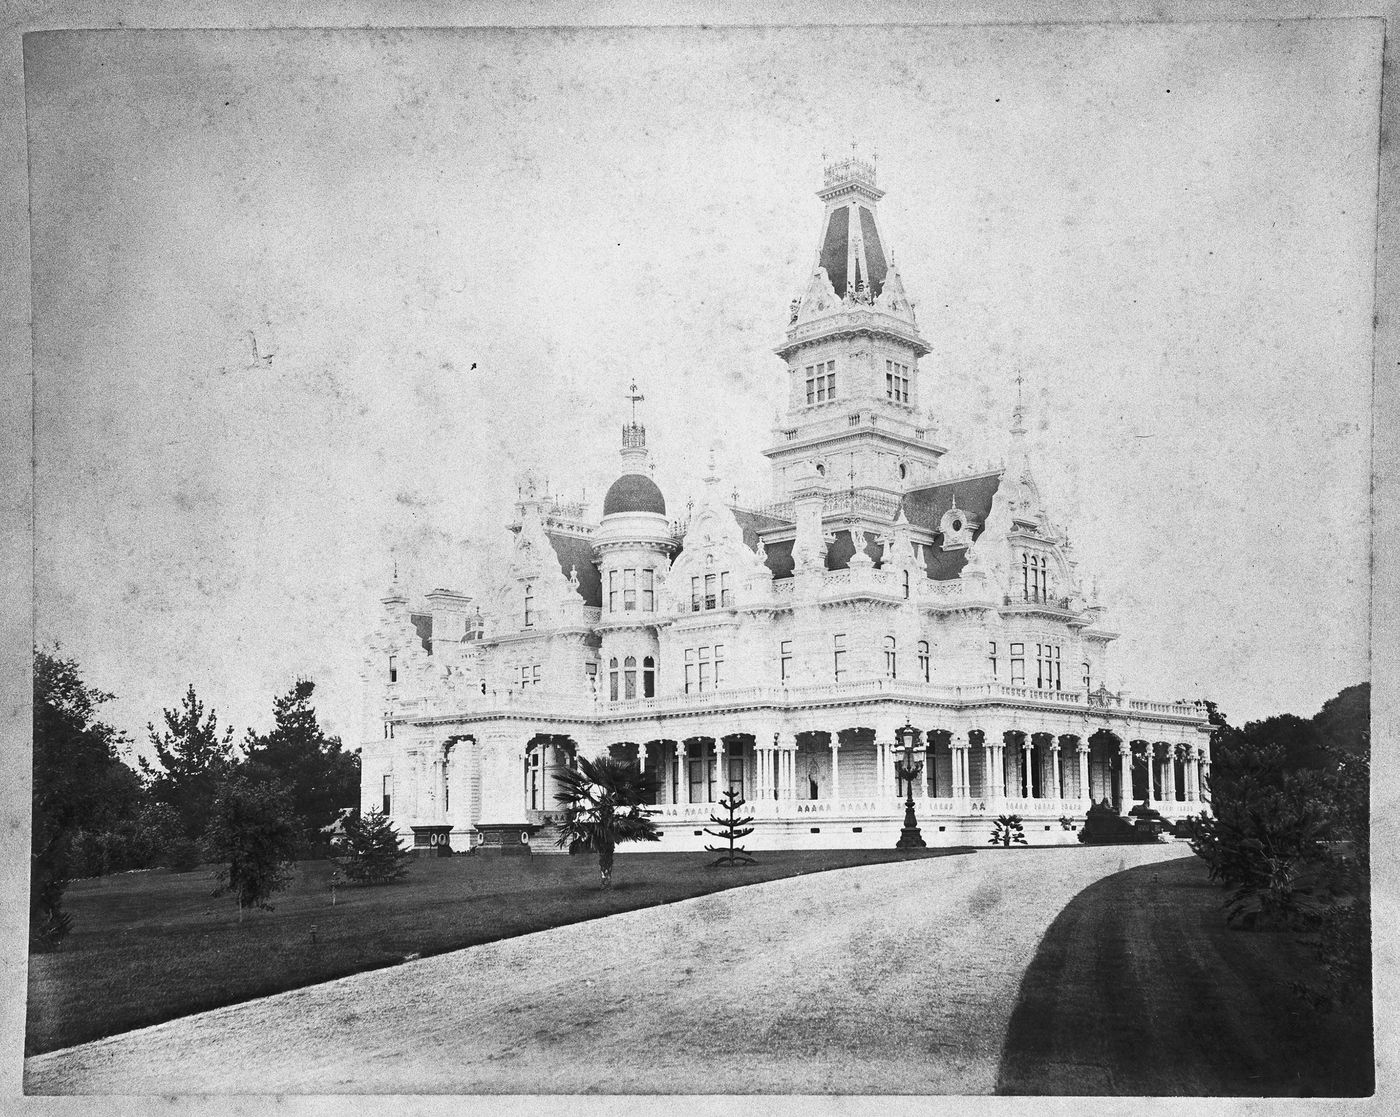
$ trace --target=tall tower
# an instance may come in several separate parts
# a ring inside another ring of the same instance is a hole
[[[884,192],[877,187],[875,165],[852,156],[825,166],[823,187],[816,193],[826,206],[816,258],[805,293],[792,303],[786,338],[774,351],[786,361],[789,386],[787,411],[777,427],[775,444],[763,452],[771,460],[774,495],[780,500],[815,467],[831,491],[864,489],[878,505],[897,498],[905,489],[931,483],[937,459],[945,450],[929,441],[922,417],[918,360],[931,351],[919,332],[913,310],[880,232],[876,208]]]

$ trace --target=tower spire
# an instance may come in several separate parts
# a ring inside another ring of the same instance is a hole
[[[636,470],[646,463],[648,455],[644,425],[637,421],[636,412],[636,405],[644,399],[634,378],[631,384],[629,394],[623,397],[631,402],[631,421],[623,426],[621,453],[624,462]]]

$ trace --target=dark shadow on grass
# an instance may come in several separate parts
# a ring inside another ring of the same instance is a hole
[[[1053,921],[1024,977],[1003,1048],[997,1087],[998,1094],[1043,1095],[1368,1097],[1374,1090],[1373,1039],[1369,1007],[1362,1004],[1325,1013],[1308,1007],[1292,989],[1295,981],[1322,983],[1321,969],[1310,943],[1295,933],[1238,931],[1226,928],[1221,904],[1225,891],[1207,880],[1205,866],[1193,857],[1120,871],[1080,892]]]

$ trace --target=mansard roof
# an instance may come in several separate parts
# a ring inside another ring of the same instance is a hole
[[[579,592],[588,607],[601,607],[601,575],[595,563],[592,540],[579,536],[545,531],[547,536],[558,558],[562,572],[566,578],[576,569],[579,582]]]
[[[902,511],[911,525],[935,533],[935,547],[925,548],[927,573],[931,579],[947,580],[958,576],[967,560],[966,551],[961,548],[946,552],[942,550],[942,536],[939,529],[942,518],[956,500],[958,507],[976,516],[978,525],[973,537],[974,541],[979,537],[990,513],[993,499],[1002,477],[999,472],[947,481],[907,492],[901,504]]]

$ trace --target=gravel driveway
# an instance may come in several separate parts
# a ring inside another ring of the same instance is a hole
[[[863,867],[791,878],[480,946],[217,1010],[26,1060],[27,1094],[326,1093],[712,1093],[990,1094],[995,1087],[1003,1042],[1022,975],[1048,925],[1078,891],[1121,868],[1190,855],[1184,844],[1138,847],[1017,849]]]

